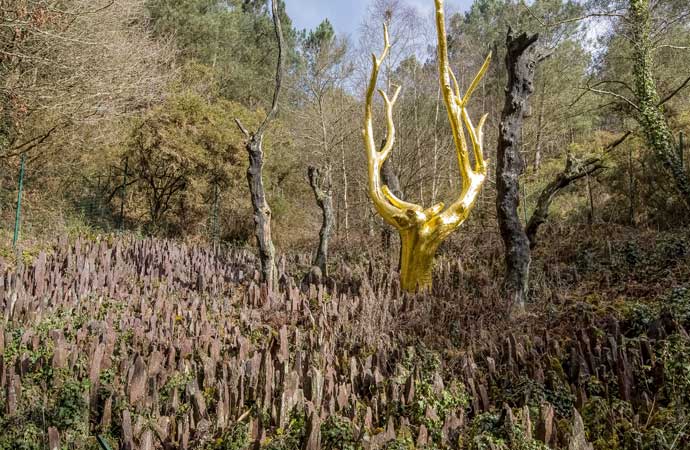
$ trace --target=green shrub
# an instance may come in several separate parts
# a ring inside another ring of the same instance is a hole
[[[351,422],[347,419],[337,415],[331,415],[321,424],[321,440],[322,448],[329,450],[354,450],[358,448],[353,431]]]
[[[219,438],[214,441],[210,447],[210,450],[242,450],[248,448],[250,444],[250,439],[247,425],[243,422],[234,425],[225,431]]]
[[[293,414],[293,415],[286,429],[278,428],[273,435],[261,443],[261,447],[266,450],[300,450],[302,442],[305,436],[306,426],[306,419],[304,414]]]

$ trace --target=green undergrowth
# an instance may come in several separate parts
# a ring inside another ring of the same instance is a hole
[[[616,395],[609,399],[602,397],[603,389],[591,396],[581,410],[588,434],[596,450],[622,449],[627,450],[668,450],[690,447],[690,338],[686,332],[690,323],[690,290],[684,287],[674,289],[669,293],[651,302],[632,302],[622,305],[621,312],[624,319],[622,327],[627,345],[634,345],[642,341],[649,341],[653,352],[652,358],[653,362],[634,366],[634,378],[646,388],[640,392],[634,392],[632,401],[624,401]],[[610,392],[619,393],[615,384],[608,387]]]
[[[645,240],[637,238],[632,238],[601,242],[585,240],[575,248],[569,261],[578,272],[588,278],[603,278],[613,286],[625,288],[626,281],[633,280],[640,283],[644,283],[649,287],[654,287],[652,283],[664,280],[674,281],[677,277],[687,275],[690,261],[690,235],[678,233],[659,233],[652,238]]]
[[[81,449],[98,449],[97,441],[89,434],[88,413],[88,405],[85,399],[85,395],[90,387],[88,381],[77,380],[71,373],[61,371],[53,374],[50,386],[44,383],[38,384],[36,379],[22,385],[21,394],[17,407],[19,412],[12,416],[3,413],[0,418],[0,450],[43,450],[47,448],[46,431],[49,427],[55,427],[60,433],[62,441],[68,448]],[[7,411],[7,399],[3,396],[0,400],[0,410]]]
[[[469,431],[461,444],[462,448],[466,448],[469,450],[549,450],[546,445],[528,436],[522,426],[516,423],[509,424],[501,414],[495,411],[480,414],[475,417],[470,425]],[[515,410],[516,420],[520,420],[523,413],[523,410]]]
[[[456,372],[445,366],[440,349],[432,349],[419,342],[401,351],[394,379],[401,386],[410,376],[414,376],[414,398],[410,402],[390,403],[381,418],[407,424],[385,448],[391,450],[414,449],[422,426],[426,428],[429,439],[428,449],[459,448],[473,450],[545,450],[545,445],[528,437],[522,426],[522,414],[529,413],[533,426],[539,421],[539,408],[545,403],[552,404],[556,413],[555,425],[560,435],[567,434],[573,408],[577,406],[583,418],[587,438],[597,450],[676,450],[690,447],[690,323],[690,287],[682,285],[654,298],[609,299],[605,292],[579,299],[579,303],[592,317],[592,325],[601,336],[607,335],[605,317],[612,314],[619,322],[624,344],[632,348],[649,341],[654,363],[632,363],[637,388],[630,401],[621,400],[618,377],[614,376],[605,381],[593,376],[584,381],[585,400],[580,403],[573,393],[567,375],[570,362],[567,351],[542,361],[544,381],[536,381],[524,373],[517,375],[507,373],[488,384],[492,405],[509,404],[516,421],[506,426],[505,412],[500,409],[478,414],[471,409],[472,399]],[[125,402],[114,390],[116,373],[112,369],[101,373],[99,396],[113,395],[113,423],[108,430],[90,422],[87,400],[91,387],[88,381],[88,362],[82,354],[72,369],[55,370],[50,363],[54,353],[50,330],[63,330],[68,341],[75,339],[74,331],[86,325],[91,318],[82,312],[57,310],[32,328],[39,336],[40,345],[35,348],[21,342],[25,329],[21,324],[7,324],[3,361],[28,360],[28,372],[23,378],[16,415],[7,416],[8,400],[5,390],[0,396],[0,450],[42,450],[47,448],[47,428],[52,427],[59,429],[62,447],[77,450],[98,449],[94,433],[101,433],[117,447],[117,441],[107,436],[119,436],[118,419]],[[657,276],[688,256],[688,246],[684,237],[668,237],[645,246],[634,243],[613,246],[609,262],[603,263],[595,257],[582,259],[590,271],[605,263],[610,271],[614,263],[621,265],[616,277],[631,273],[640,278]],[[344,413],[328,417],[320,424],[321,446],[327,450],[353,450],[363,448],[363,441],[386,431],[386,423],[374,423],[371,429],[359,430]],[[266,450],[296,450],[302,448],[306,435],[306,419],[302,414],[292,415],[285,428],[270,428],[259,447]],[[204,450],[239,450],[250,446],[249,426],[239,422],[202,445]],[[190,374],[173,373],[159,392],[162,402],[176,394],[181,398]],[[460,434],[445,442],[442,430],[447,417],[463,414],[467,423]],[[95,319],[118,318],[123,304],[107,299],[96,299],[101,303]],[[130,329],[117,330],[116,359],[131,346],[133,334]],[[252,342],[260,345],[275,337],[266,327],[245,331]],[[366,398],[361,398],[355,407],[359,424],[366,410]],[[182,416],[193,406],[183,401],[176,412]],[[389,379],[376,389],[388,390]],[[564,339],[561,343],[563,349],[574,344]],[[561,312],[561,322],[568,319],[566,312]],[[255,420],[264,420],[260,413],[255,412]],[[209,403],[215,393],[207,392]]]
[[[84,327],[89,319],[83,312],[58,309],[30,328],[37,338],[38,346],[22,342],[22,338],[27,330],[23,324],[7,324],[5,331],[5,346],[2,356],[3,363],[10,364],[19,361],[25,371],[21,381],[21,391],[17,394],[13,414],[8,414],[10,400],[5,389],[0,394],[0,450],[44,450],[48,447],[47,430],[52,427],[58,430],[62,448],[78,450],[100,450],[95,434],[99,432],[108,442],[117,443],[111,436],[116,435],[122,405],[114,387],[116,374],[113,368],[101,372],[98,392],[93,392],[88,378],[89,362],[85,354],[79,354],[73,364],[67,363],[68,368],[54,368],[52,363],[55,352],[55,346],[49,332],[60,329],[66,341],[74,341],[76,330]],[[90,395],[104,396],[115,395],[112,429],[103,429],[90,423],[88,399]],[[127,349],[127,340],[131,338],[131,332],[119,331],[113,357],[113,367],[117,367],[120,357],[129,357],[119,353],[122,348]],[[122,310],[122,305],[101,298],[102,304],[98,315],[115,314]]]

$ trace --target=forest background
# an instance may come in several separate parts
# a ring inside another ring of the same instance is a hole
[[[269,8],[263,1],[186,0],[177,2],[124,0],[115,2],[8,2],[2,9],[2,119],[0,147],[3,246],[12,240],[21,157],[26,157],[21,219],[23,248],[30,250],[32,241],[67,231],[77,233],[124,229],[147,235],[223,242],[238,245],[252,244],[251,205],[243,173],[248,163],[236,117],[255,127],[272,100],[276,45]],[[466,13],[451,14],[449,22],[451,62],[462,88],[468,84],[490,50],[496,55],[470,109],[489,113],[484,144],[490,160],[489,180],[474,213],[460,234],[490,241],[495,233],[495,151],[505,90],[504,43],[508,27],[541,33],[540,50],[550,55],[539,65],[522,135],[521,216],[528,221],[544,188],[563,171],[568,157],[577,162],[600,157],[606,167],[570,185],[555,199],[549,225],[562,228],[604,224],[625,227],[669,229],[686,223],[684,201],[657,152],[649,149],[628,97],[634,96],[632,47],[625,34],[624,5],[555,1],[522,2],[479,0]],[[380,82],[403,87],[394,115],[400,135],[391,161],[406,199],[426,205],[457,196],[459,181],[452,143],[437,81],[433,21],[402,1],[373,0],[356,35],[342,38],[327,20],[313,30],[296,30],[281,6],[287,45],[286,86],[277,120],[267,134],[265,181],[274,221],[276,246],[281,249],[314,249],[321,217],[306,175],[309,165],[320,167],[331,180],[335,214],[334,246],[347,249],[379,247],[384,223],[376,216],[366,194],[366,162],[361,140],[364,83],[369,69],[369,54],[381,47],[380,24],[388,22],[394,46]],[[654,3],[653,74],[663,107],[683,164],[682,136],[690,126],[687,52],[690,39],[685,2],[663,1]],[[629,131],[632,135],[611,152],[606,147]]]

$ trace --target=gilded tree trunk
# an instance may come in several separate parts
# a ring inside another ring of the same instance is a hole
[[[400,86],[396,86],[391,98],[384,90],[378,90],[384,100],[386,123],[386,136],[383,146],[379,148],[375,143],[373,127],[373,99],[381,66],[391,47],[387,27],[384,23],[384,49],[380,56],[372,55],[372,71],[366,92],[363,136],[368,168],[368,192],[376,210],[388,224],[397,229],[401,237],[401,283],[403,290],[411,292],[430,289],[431,285],[434,254],[441,242],[456,230],[468,217],[476,202],[487,175],[487,168],[483,150],[483,128],[486,122],[486,114],[481,118],[475,127],[466,108],[472,95],[479,85],[490,64],[491,56],[489,55],[464,95],[460,95],[460,87],[449,65],[443,0],[435,0],[438,47],[439,79],[456,150],[462,181],[462,190],[458,198],[447,207],[442,202],[428,208],[406,201],[395,195],[391,187],[382,182],[382,171],[395,143],[395,125],[393,117],[393,108],[400,94]]]
[[[531,260],[529,240],[519,217],[520,192],[519,177],[524,169],[524,163],[520,155],[521,143],[519,139],[528,98],[533,92],[533,81],[536,63],[534,52],[530,50],[537,41],[538,35],[529,36],[524,33],[516,37],[509,31],[506,42],[507,49],[506,60],[508,80],[505,103],[502,115],[497,153],[497,212],[500,230],[505,249],[505,263],[506,267],[505,292],[514,306],[523,309],[528,294],[529,270]]]
[[[664,115],[652,70],[654,64],[652,55],[653,45],[651,33],[650,0],[630,0],[629,21],[631,28],[634,67],[633,72],[639,111],[638,118],[648,146],[656,152],[672,175],[677,189],[686,206],[690,209],[690,179],[683,169],[676,147],[673,135]]]
[[[441,241],[428,239],[416,226],[412,228],[400,231],[401,244],[400,265],[400,276],[401,288],[405,291],[410,292],[425,291],[431,289],[432,286],[434,257]]]
[[[322,224],[319,236],[319,244],[313,265],[319,267],[324,276],[328,276],[328,251],[330,235],[331,235],[334,223],[333,205],[330,178],[330,170],[325,175],[316,167],[310,166],[308,170],[309,181],[315,196],[316,201],[319,207],[322,211]]]

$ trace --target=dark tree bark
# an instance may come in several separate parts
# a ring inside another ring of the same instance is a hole
[[[518,210],[520,199],[519,177],[525,168],[520,153],[521,143],[519,138],[523,123],[524,116],[528,109],[527,100],[534,90],[533,83],[536,65],[538,60],[533,48],[538,39],[538,35],[529,36],[525,33],[516,36],[509,30],[506,41],[507,52],[505,60],[508,76],[505,101],[500,128],[497,152],[497,213],[500,230],[505,249],[505,262],[506,266],[505,291],[514,307],[523,309],[528,294],[529,269],[531,260],[529,240],[519,217]]]
[[[324,174],[316,167],[310,166],[308,170],[309,181],[315,196],[316,201],[322,212],[322,224],[319,235],[319,244],[313,265],[319,267],[324,277],[328,275],[328,266],[327,268],[329,240],[334,224],[334,217],[330,175],[330,171]]]
[[[400,182],[390,159],[388,159],[383,164],[381,168],[381,175],[383,182],[397,198],[404,200],[404,195],[401,188]],[[393,229],[389,226],[384,226],[382,233],[382,237],[384,249],[390,249],[394,236]],[[402,243],[400,247],[397,270],[400,271],[402,258]]]
[[[543,80],[541,86],[539,111],[538,116],[537,131],[535,148],[534,171],[539,170],[541,163],[542,158],[543,132],[544,120],[545,108],[546,86],[546,80]]]
[[[262,174],[264,162],[262,144],[265,131],[278,112],[278,102],[282,83],[284,60],[284,39],[278,9],[278,0],[272,0],[272,12],[275,32],[278,43],[278,60],[275,79],[275,89],[271,109],[255,133],[251,133],[243,127],[240,121],[236,119],[237,125],[247,138],[245,147],[249,157],[249,166],[247,170],[247,177],[251,198],[255,228],[255,234],[257,241],[261,266],[261,276],[262,282],[267,283],[270,289],[276,286],[275,250],[272,239],[271,230],[271,211],[266,197]]]
[[[247,172],[247,180],[249,185],[255,228],[255,235],[259,251],[259,255],[261,264],[261,281],[273,286],[275,279],[275,250],[272,239],[271,228],[271,210],[266,197],[263,181],[262,173],[264,161],[262,147],[262,136],[253,135],[246,146],[249,158],[249,166]]]
[[[399,179],[391,163],[390,158],[383,163],[381,170],[381,176],[384,183],[397,198],[404,199],[404,195],[402,191]]]

